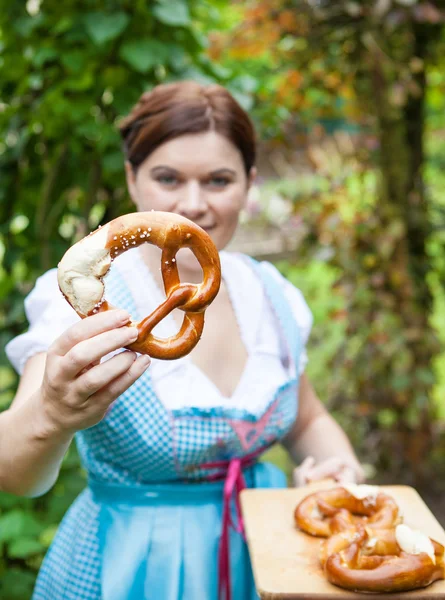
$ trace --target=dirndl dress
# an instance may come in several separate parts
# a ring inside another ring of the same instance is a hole
[[[237,496],[242,487],[280,488],[286,486],[286,477],[277,467],[258,460],[262,453],[286,434],[295,422],[298,403],[299,360],[302,349],[301,334],[281,286],[262,264],[246,259],[260,280],[273,313],[283,350],[286,379],[273,393],[260,412],[231,405],[168,408],[160,401],[152,385],[150,368],[115,402],[105,419],[95,426],[75,434],[81,459],[88,473],[88,485],[69,509],[42,564],[32,600],[215,600],[219,599],[248,600],[257,598],[247,547],[243,536]],[[118,269],[113,269],[107,277],[107,297],[113,305],[127,309],[134,318],[142,318],[136,302]]]

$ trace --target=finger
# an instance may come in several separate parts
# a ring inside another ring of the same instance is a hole
[[[344,462],[338,457],[332,457],[328,459],[323,461],[317,465],[312,468],[308,476],[309,481],[315,481],[331,476],[339,471],[344,464]]]
[[[310,456],[307,456],[303,461],[298,468],[302,471],[307,471],[311,469],[312,469],[316,462],[314,457]]]
[[[99,364],[100,364],[101,361],[99,360],[95,360],[97,361],[93,361],[93,362],[82,369],[82,371],[80,371],[79,375],[81,375],[85,372],[86,372],[90,369]]]
[[[91,396],[109,384],[115,379],[119,377],[129,369],[138,356],[134,352],[126,351],[114,356],[106,361],[101,363],[87,371],[76,380],[76,388],[79,395],[86,397]]]
[[[356,472],[356,476],[357,482],[358,483],[360,484],[365,482],[367,478],[366,474],[364,469],[360,466],[357,470]]]
[[[315,459],[311,456],[309,456],[302,462],[300,466],[293,470],[293,476],[294,486],[299,487],[305,485],[307,482],[307,476],[311,469],[315,463]]]
[[[343,483],[362,483],[365,479],[365,475],[363,469],[359,466],[344,465],[343,469],[339,472],[336,478],[338,482]]]
[[[61,366],[65,378],[73,378],[77,375],[89,365],[99,360],[104,356],[111,352],[129,345],[135,341],[138,336],[138,330],[134,327],[124,327],[106,331],[79,343],[68,351],[61,361]]]
[[[127,324],[130,320],[130,316],[127,311],[118,309],[101,312],[83,319],[65,331],[52,345],[51,350],[56,354],[63,357],[69,350],[82,341],[95,336],[101,333]]]
[[[303,472],[298,468],[295,468],[293,472],[293,482],[295,487],[301,487],[307,484],[307,481],[305,473]]]
[[[120,376],[116,378],[108,385],[90,397],[89,401],[102,404],[105,411],[111,403],[115,399],[128,389],[145,371],[149,367],[151,360],[147,355],[140,355],[133,363],[129,369]]]
[[[338,483],[356,483],[357,479],[357,475],[356,470],[349,466],[344,466],[334,477]]]

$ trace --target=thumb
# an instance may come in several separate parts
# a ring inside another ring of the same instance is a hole
[[[294,485],[298,487],[306,485],[309,481],[309,474],[311,470],[314,466],[316,461],[313,456],[308,456],[298,467],[294,469],[293,473],[293,477]]]

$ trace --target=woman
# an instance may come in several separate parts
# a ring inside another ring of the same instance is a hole
[[[89,484],[65,516],[42,567],[33,598],[37,600],[71,600],[213,599],[224,595],[242,600],[256,597],[247,550],[241,534],[228,529],[229,510],[234,508],[233,488],[246,484],[252,487],[285,487],[285,478],[278,469],[256,459],[274,442],[281,441],[296,461],[306,458],[295,476],[300,484],[329,475],[340,481],[360,481],[363,472],[344,433],[323,408],[305,374],[306,356],[304,348],[311,325],[311,315],[300,292],[283,279],[272,265],[256,263],[247,257],[223,252],[234,233],[255,174],[255,139],[251,120],[224,88],[185,82],[158,87],[143,96],[120,127],[125,147],[128,190],[138,211],[159,210],[179,213],[207,230],[221,254],[223,281],[219,295],[207,310],[203,337],[191,354],[174,362],[153,360],[149,370],[147,357],[119,350],[133,341],[132,329],[125,327],[130,315],[137,320],[149,313],[163,300],[158,250],[149,243],[117,258],[107,279],[107,299],[121,310],[98,314],[81,321],[58,292],[55,268],[41,277],[25,302],[31,329],[8,344],[7,353],[22,376],[13,407],[1,417],[3,456],[15,466],[13,470],[2,464],[1,486],[12,493],[34,495],[46,492],[56,479],[62,458],[75,433],[80,454],[89,475]],[[177,255],[181,281],[200,282],[201,269],[190,252],[183,250]],[[175,333],[182,317],[173,313],[158,325],[157,334],[163,338]]]

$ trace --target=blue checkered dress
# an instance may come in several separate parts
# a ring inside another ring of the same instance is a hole
[[[261,415],[231,407],[166,409],[154,393],[149,369],[118,399],[104,421],[76,435],[82,461],[89,474],[89,485],[76,500],[64,518],[42,566],[32,600],[217,600],[217,555],[221,527],[222,481],[208,482],[214,473],[207,463],[238,458],[267,447],[284,436],[295,421],[297,409],[298,364],[301,347],[299,330],[283,292],[276,280],[261,265],[251,262],[261,279],[274,312],[287,357],[288,380],[273,396]],[[233,531],[230,545],[233,600],[257,599],[245,542]],[[116,268],[107,278],[107,295],[112,304],[126,309],[136,318],[142,318]],[[284,487],[284,475],[271,465],[257,463],[245,471],[247,485],[261,487]]]

